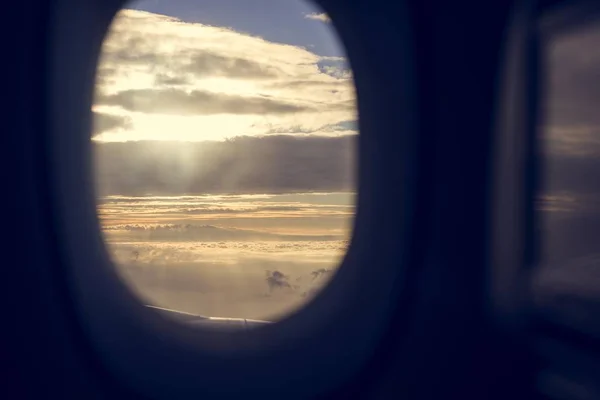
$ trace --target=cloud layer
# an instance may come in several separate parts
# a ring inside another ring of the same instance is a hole
[[[114,233],[125,233],[119,236],[123,241],[125,236],[131,239],[154,241],[166,241],[170,242],[185,241],[210,242],[237,241],[289,241],[301,242],[308,241],[329,241],[342,240],[344,236],[328,235],[299,235],[279,234],[262,231],[237,229],[235,228],[226,228],[210,225],[197,225],[187,224],[183,225],[169,224],[163,225],[122,225],[104,228],[106,231],[114,235]]]
[[[223,142],[158,142],[154,141],[136,142],[95,143],[95,150],[97,186],[100,195],[121,195],[164,194],[267,193],[322,191],[352,191],[356,190],[355,173],[356,164],[355,149],[355,136],[328,137],[316,136],[305,136],[301,137],[275,135],[259,137],[239,137]]]
[[[263,194],[245,195],[156,196],[110,196],[100,200],[99,213],[108,249],[124,279],[143,297],[145,302],[163,307],[208,315],[272,319],[299,307],[325,285],[339,264],[348,246],[354,209],[354,195],[350,193],[305,193],[274,195]]]
[[[94,107],[96,120],[94,138],[101,141],[152,140],[183,140],[190,141],[217,140],[240,135],[261,135],[272,131],[293,134],[303,131],[316,135],[339,135],[357,133],[352,130],[340,131],[327,129],[344,121],[356,120],[355,93],[351,74],[345,60],[337,57],[321,57],[303,48],[265,40],[226,28],[183,22],[175,18],[134,10],[122,10],[115,19],[104,45],[98,71],[97,88]],[[324,19],[323,15],[311,14],[310,18]]]
[[[170,88],[168,89],[134,89],[126,90],[110,95],[100,96],[98,101],[107,105],[116,105],[128,111],[136,111],[144,113],[174,115],[184,116],[189,115],[234,114],[284,114],[311,111],[305,106],[273,100],[269,98],[254,97],[246,98],[234,95],[195,90],[187,92],[183,90]]]

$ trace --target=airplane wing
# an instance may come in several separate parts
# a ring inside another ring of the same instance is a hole
[[[202,326],[209,326],[217,328],[224,328],[228,329],[232,328],[237,329],[243,329],[243,330],[262,325],[272,323],[271,321],[257,320],[241,318],[213,317],[209,317],[170,309],[150,305],[146,305],[146,307],[154,309],[171,318],[174,318],[191,325]]]

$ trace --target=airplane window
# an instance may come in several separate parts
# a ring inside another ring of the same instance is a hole
[[[600,297],[600,79],[600,25],[597,23],[555,34],[548,38],[544,49],[546,74],[544,88],[546,92],[541,129],[541,171],[542,185],[538,199],[540,246],[540,279],[536,286],[537,301],[546,315],[559,322],[565,322],[579,328],[587,329],[595,325],[597,302]]]
[[[349,65],[329,17],[310,3],[277,0],[247,1],[242,0],[166,1],[145,0],[132,3],[115,17],[104,43],[97,71],[93,135],[98,213],[107,247],[121,276],[145,304],[203,316],[275,320],[302,306],[329,281],[349,247],[355,210],[355,141],[358,133],[355,90]]]

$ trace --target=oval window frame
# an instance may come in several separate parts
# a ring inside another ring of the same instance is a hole
[[[389,320],[391,312],[406,283],[407,234],[410,230],[415,191],[416,93],[408,11],[401,22],[381,13],[363,13],[359,5],[320,4],[330,17],[346,50],[352,67],[357,94],[359,121],[358,151],[359,159],[357,204],[353,235],[348,251],[338,271],[327,286],[303,308],[270,326],[243,332],[219,332],[195,329],[172,321],[143,306],[116,274],[103,242],[96,210],[90,142],[91,110],[97,63],[102,43],[114,16],[125,3],[120,0],[79,2],[68,0],[59,0],[49,27],[51,44],[48,96],[48,175],[54,188],[51,199],[59,251],[78,322],[88,337],[90,346],[106,368],[140,392],[153,397],[210,393],[279,396],[282,387],[295,388],[292,397],[313,396],[331,389],[345,381],[369,359]],[[387,67],[376,62],[390,51],[381,44],[364,45],[360,35],[366,30],[398,38],[392,64]],[[276,387],[263,387],[259,378],[267,376],[277,382]],[[401,134],[391,135],[381,129],[395,127]],[[383,100],[392,93],[397,100],[393,105]],[[388,238],[379,238],[378,231],[392,232]],[[384,79],[396,76],[394,82]],[[310,369],[297,367],[311,365]]]

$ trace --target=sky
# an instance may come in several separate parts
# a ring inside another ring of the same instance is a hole
[[[315,7],[301,1],[151,0],[133,3],[116,16],[104,43],[97,72],[92,139],[95,166],[99,216],[108,249],[122,277],[147,304],[210,316],[276,319],[302,306],[328,282],[343,258],[350,241],[355,210],[357,111],[351,71],[328,17]]]
[[[242,135],[258,136],[271,134],[338,136],[356,134],[357,115],[352,77],[341,46],[331,25],[315,8],[299,1],[262,1],[258,2],[230,1],[150,1],[133,3],[134,9],[122,10],[115,19],[103,47],[98,73],[94,106],[95,120],[94,139],[101,141],[162,140],[198,141],[219,140]]]
[[[316,4],[298,0],[255,0],[251,1],[229,0],[204,0],[200,1],[180,0],[150,0],[131,3],[130,8],[176,17],[183,21],[215,26],[229,27],[237,31],[260,37],[272,42],[279,42],[307,48],[320,56],[344,56],[344,52],[332,30],[328,25],[311,21],[327,21],[328,17]]]

